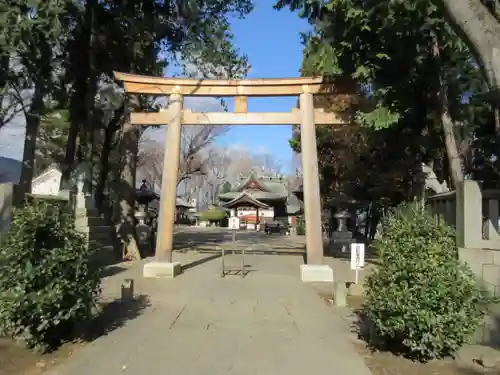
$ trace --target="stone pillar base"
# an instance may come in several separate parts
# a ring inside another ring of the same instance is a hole
[[[330,266],[326,265],[309,265],[305,264],[300,266],[301,274],[301,280],[304,282],[333,282],[334,280],[333,270]]]
[[[75,204],[76,208],[80,208],[93,209],[94,207],[94,200],[92,196],[83,194],[84,193],[78,193],[75,198]]]
[[[335,282],[334,285],[334,302],[336,307],[343,307],[347,306],[347,299],[346,299],[348,291],[347,290],[346,284],[343,280],[342,282]]]
[[[167,262],[163,262],[153,261],[144,265],[143,272],[143,278],[174,278],[182,272],[182,268],[180,262],[173,262],[171,263]]]
[[[358,283],[358,284],[353,283],[349,286],[348,291],[348,295],[351,296],[362,296],[364,293],[364,289],[363,285]]]

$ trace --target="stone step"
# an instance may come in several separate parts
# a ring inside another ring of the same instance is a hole
[[[104,251],[113,251],[114,247],[113,244],[106,244],[95,241],[94,240],[93,245],[97,252]]]
[[[111,242],[112,237],[111,236],[109,233],[105,233],[103,232],[101,233],[95,233],[88,235],[88,236],[89,241],[92,241],[100,243],[107,243]]]
[[[113,244],[113,240],[111,236],[106,236],[102,235],[104,236],[91,236],[89,239],[90,242],[95,243],[102,246],[103,245],[111,245]]]
[[[91,226],[82,226],[76,225],[76,230],[82,233],[96,234],[105,233],[110,234],[111,228],[112,227],[104,225],[100,226],[95,226],[97,225]]]
[[[93,239],[89,240],[89,244],[90,243],[92,247],[97,248],[108,247],[112,247],[114,246],[114,242],[111,237],[107,238]]]
[[[100,214],[98,209],[96,208],[75,208],[75,216],[76,218],[85,217],[100,217]]]
[[[75,225],[78,227],[83,227],[87,226],[91,227],[98,226],[105,226],[106,224],[105,219],[102,217],[91,217],[84,216],[80,217],[76,217],[75,220]]]
[[[110,233],[106,232],[102,232],[98,233],[83,233],[81,234],[85,235],[88,241],[100,243],[105,243],[107,244],[112,243],[112,237]]]

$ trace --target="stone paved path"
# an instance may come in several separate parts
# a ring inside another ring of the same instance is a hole
[[[219,260],[208,254],[176,254],[177,259],[185,265],[197,263],[175,280],[154,280],[140,278],[142,265],[135,265],[106,279],[104,284],[105,296],[110,299],[119,298],[121,281],[125,278],[134,278],[136,295],[148,295],[149,305],[141,311],[130,311],[130,315],[139,315],[82,348],[60,366],[49,371],[44,375],[114,375],[123,374],[146,375],[313,375],[320,374],[371,375],[362,359],[351,345],[346,324],[315,292],[311,286],[301,283],[299,275],[301,257],[257,255],[247,257],[249,274],[243,279],[238,276],[219,277]],[[227,259],[226,264],[239,265],[239,258]],[[123,309],[133,310],[130,304],[124,304]]]

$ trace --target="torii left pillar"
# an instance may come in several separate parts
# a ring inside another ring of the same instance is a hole
[[[171,120],[168,124],[166,135],[160,202],[159,220],[158,224],[155,255],[155,261],[144,264],[143,276],[151,278],[174,278],[182,271],[180,262],[173,262],[172,256],[173,248],[174,220],[176,205],[176,193],[179,168],[181,145],[182,112],[183,108],[183,96],[179,94],[171,94],[168,107]]]

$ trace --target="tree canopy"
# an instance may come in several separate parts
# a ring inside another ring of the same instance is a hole
[[[65,184],[78,164],[87,172],[85,189],[94,193],[98,208],[108,212],[109,221],[116,225],[118,236],[126,248],[127,257],[140,257],[135,242],[134,194],[139,142],[142,130],[129,124],[124,104],[129,103],[132,109],[147,111],[158,110],[159,102],[142,96],[126,97],[113,78],[112,71],[118,71],[161,76],[167,71],[171,74],[174,69],[184,74],[202,77],[243,78],[249,70],[248,58],[235,47],[229,21],[230,17],[244,17],[254,8],[251,0],[170,1],[154,2],[142,0],[83,1],[65,0],[0,0],[0,126],[6,124],[18,114],[25,116],[26,125],[21,186],[23,192],[30,192],[32,178],[55,161],[62,168]],[[213,142],[211,137],[195,153],[204,153],[203,148]],[[192,160],[198,160],[200,155],[192,155]]]
[[[452,187],[466,176],[482,179],[487,186],[496,186],[498,173],[492,157],[497,143],[495,137],[494,108],[482,97],[486,83],[468,43],[456,34],[455,29],[448,23],[443,9],[430,0],[407,2],[391,0],[374,1],[351,0],[332,0],[321,2],[282,0],[275,5],[280,9],[285,7],[300,11],[300,16],[308,18],[314,29],[303,36],[305,48],[302,75],[346,76],[356,82],[357,90],[343,103],[318,103],[326,109],[337,111],[352,111],[357,122],[349,129],[317,129],[324,193],[342,189],[355,195],[395,202],[404,199],[409,199],[417,193],[422,182],[421,163],[431,165],[440,180],[446,180]],[[297,140],[292,140],[292,147],[298,148]]]

